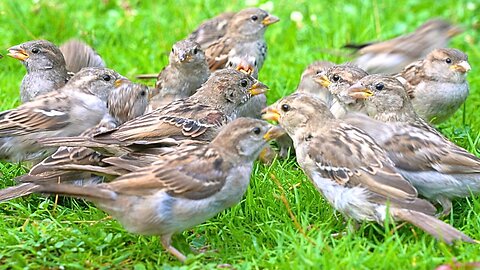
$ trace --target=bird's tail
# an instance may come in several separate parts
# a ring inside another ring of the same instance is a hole
[[[142,74],[136,75],[136,78],[139,79],[143,80],[146,79],[157,79],[158,73],[156,74]]]
[[[58,147],[62,146],[73,147],[86,147],[91,148],[104,146],[104,144],[95,142],[93,142],[87,137],[55,137],[51,138],[47,138],[41,139],[39,140],[39,144],[45,147]]]
[[[68,184],[42,184],[37,187],[35,191],[37,193],[52,194],[56,194],[71,197],[86,199],[95,202],[103,201],[108,200],[114,200],[117,198],[117,194],[113,191],[103,188],[98,185],[92,185],[80,186]]]
[[[38,190],[38,185],[31,183],[25,183],[10,187],[0,190],[0,202],[3,202],[28,195],[34,193]]]
[[[398,209],[391,209],[393,216],[401,220],[406,221],[420,228],[437,239],[445,242],[450,245],[456,241],[462,241],[472,243],[480,243],[479,241],[473,239],[466,235],[462,232],[456,229],[450,225],[438,219],[433,216],[427,215],[423,213],[411,210],[396,208]]]

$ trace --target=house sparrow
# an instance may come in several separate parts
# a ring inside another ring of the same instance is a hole
[[[250,76],[242,72],[230,69],[224,69],[213,73],[207,81],[195,94],[188,98],[175,101],[162,108],[153,111],[128,122],[109,132],[97,134],[91,138],[87,137],[65,138],[56,138],[49,140],[41,140],[45,146],[82,146],[95,148],[103,153],[117,156],[135,150],[161,145],[176,144],[178,140],[190,139],[210,141],[216,136],[220,128],[237,117],[238,107],[249,101],[250,97],[264,93],[267,87]]]
[[[446,21],[439,19],[432,19],[423,24],[412,33],[400,36],[386,41],[366,44],[362,45],[347,45],[347,47],[358,49],[357,54],[359,55],[354,62],[356,64],[365,70],[370,73],[382,73],[387,74],[400,72],[405,66],[424,57],[434,49],[448,47],[449,40],[464,31],[458,27],[453,25]]]
[[[347,63],[348,64],[336,65],[328,69],[325,73],[321,73],[313,76],[313,80],[322,86],[328,89],[330,96],[324,95],[325,99],[322,99],[330,109],[330,110],[337,119],[343,116],[350,110],[358,110],[358,104],[355,103],[355,100],[348,95],[348,88],[362,78],[368,75],[364,70],[354,65]],[[321,98],[323,96],[317,96]]]
[[[75,39],[71,39],[63,44],[59,48],[63,55],[65,60],[66,65],[66,69],[70,72],[76,73],[80,71],[83,67],[98,67],[103,68],[107,66],[104,61],[98,53],[91,47],[87,44],[82,41]]]
[[[335,65],[334,63],[327,61],[316,61],[307,66],[307,67],[302,73],[299,85],[297,87],[296,92],[305,93],[309,93],[319,97],[322,100],[327,100],[330,98],[330,94],[327,88],[320,84],[314,80],[314,76],[318,75],[319,76],[324,75],[328,69]]]
[[[204,53],[196,42],[188,40],[182,40],[174,44],[169,57],[169,63],[158,75],[155,89],[158,93],[151,99],[148,112],[164,106],[175,100],[190,97],[208,78],[210,74]]]
[[[194,148],[181,149],[169,155],[162,156],[149,166],[118,178],[112,182],[95,185],[79,186],[64,184],[48,184],[38,183],[34,192],[56,194],[83,198],[93,202],[100,208],[119,221],[129,232],[146,235],[159,235],[163,246],[168,252],[183,262],[187,257],[170,244],[172,235],[183,231],[205,221],[220,212],[238,203],[247,189],[254,161],[262,149],[267,145],[269,140],[281,134],[283,130],[278,127],[274,127],[262,120],[239,118],[225,127],[211,143]]]
[[[225,35],[227,31],[227,27],[232,18],[235,14],[235,12],[225,12],[220,14],[213,18],[209,19],[205,21],[195,30],[187,38],[197,42],[201,47],[203,51],[219,39]]]
[[[261,9],[255,8],[248,8],[239,12],[233,17],[228,25],[225,36],[210,45],[205,51],[205,53],[210,70],[215,70],[224,68],[229,59],[238,56],[242,57],[244,56],[253,57],[256,59],[258,71],[262,68],[267,52],[267,45],[264,39],[264,34],[267,26],[279,21],[278,18]]]
[[[406,221],[420,228],[438,239],[450,244],[457,240],[475,243],[475,241],[456,229],[432,216],[435,212],[435,208],[428,201],[417,198],[417,192],[411,184],[395,171],[394,164],[387,156],[386,152],[369,136],[363,131],[334,117],[324,103],[306,94],[296,93],[278,101],[266,109],[265,119],[277,121],[294,141],[297,160],[299,164],[315,186],[335,209],[346,216],[358,221],[375,221],[383,226],[387,214],[397,221]]]
[[[360,102],[364,103],[364,111],[372,120],[355,117],[346,121],[366,131],[384,149],[395,164],[396,170],[415,186],[420,194],[431,201],[440,203],[443,209],[442,214],[448,214],[452,208],[451,199],[458,197],[467,197],[480,191],[480,159],[467,151],[451,142],[420,118],[416,114],[401,82],[390,76],[371,75],[364,78],[350,88],[351,95]]]
[[[37,40],[27,42],[8,48],[9,53],[7,55],[12,57],[21,61],[26,68],[27,72],[22,81],[20,88],[20,94],[22,103],[24,103],[32,100],[37,96],[63,87],[71,76],[67,72],[65,60],[61,51],[55,45],[48,41],[44,40]]]
[[[114,87],[114,82],[122,77],[115,71],[103,68],[85,68],[74,76],[65,86],[55,91],[38,96],[35,100],[25,103],[14,109],[8,110],[0,113],[0,159],[12,161],[34,160],[44,155],[42,148],[38,143],[39,139],[66,136],[75,136],[99,123],[108,113],[106,102],[108,94]]]
[[[429,53],[425,59],[413,63],[406,67],[402,72],[398,74],[398,79],[403,82],[412,101],[413,106],[418,115],[427,121],[437,124],[444,121],[454,114],[457,109],[464,103],[469,93],[469,87],[466,78],[466,74],[471,68],[469,64],[467,55],[459,50],[446,48],[444,49],[436,49]]]

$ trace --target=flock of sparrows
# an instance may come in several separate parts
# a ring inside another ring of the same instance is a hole
[[[276,140],[281,156],[285,157],[289,148],[294,149],[298,163],[317,189],[338,212],[357,221],[374,221],[382,225],[387,218],[409,222],[450,245],[457,240],[474,243],[478,242],[437,218],[450,212],[452,199],[480,192],[480,159],[449,141],[430,124],[445,121],[462,105],[469,93],[466,75],[470,68],[466,53],[448,47],[449,39],[462,32],[460,28],[440,19],[430,20],[411,33],[385,42],[348,46],[357,50],[357,57],[352,63],[338,64],[322,61],[314,62],[306,68],[295,92],[267,107],[265,93],[268,88],[257,79],[267,54],[264,33],[268,26],[277,22],[278,18],[259,8],[249,8],[236,12],[224,13],[204,22],[185,39],[173,44],[168,65],[157,75],[154,89],[134,82],[105,67],[105,63],[95,51],[81,41],[73,40],[59,47],[46,40],[34,40],[9,48],[8,55],[21,61],[27,70],[20,87],[21,106],[0,113],[0,158],[5,161],[26,162],[32,166],[28,174],[16,178],[18,185],[0,190],[0,202],[34,193],[63,195],[87,199],[116,219],[130,232],[147,235],[159,235],[165,249],[183,262],[187,257],[170,244],[172,235],[199,224],[239,202],[248,187],[254,161],[269,148],[269,140]],[[262,119],[279,122],[276,127]],[[153,75],[140,75],[147,79]]]

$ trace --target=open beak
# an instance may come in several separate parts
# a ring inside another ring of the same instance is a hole
[[[471,70],[471,67],[467,61],[463,61],[459,63],[451,66],[451,68],[458,71],[462,73],[465,73]]]
[[[265,141],[269,141],[273,139],[275,139],[285,134],[286,133],[284,129],[279,126],[272,126],[263,137],[263,138]]]
[[[373,92],[368,89],[361,84],[359,83],[357,83],[348,88],[348,92],[349,96],[355,99],[367,99],[368,97],[373,96]]]
[[[315,81],[324,87],[327,88],[332,84],[330,80],[324,75],[320,75],[322,76],[315,76],[314,79]]]
[[[275,23],[279,21],[279,18],[273,15],[269,15],[262,20],[262,24],[265,26],[268,26]]]
[[[253,66],[247,64],[241,63],[236,67],[236,70],[243,72],[249,75],[252,75],[254,73],[255,69]]]
[[[252,97],[253,96],[254,96],[265,93],[269,88],[264,84],[258,81],[256,83],[252,85],[252,86],[248,91]]]
[[[29,58],[29,54],[28,56],[27,51],[19,46],[15,46],[8,49],[9,53],[7,55],[13,58],[17,59],[21,61],[24,61]]]
[[[262,118],[265,120],[269,120],[273,121],[278,122],[280,117],[280,114],[273,104],[270,106],[262,110]]]

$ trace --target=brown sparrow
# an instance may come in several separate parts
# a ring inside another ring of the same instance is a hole
[[[458,27],[453,25],[446,21],[439,19],[433,19],[426,22],[418,28],[412,33],[403,35],[386,41],[380,42],[369,43],[361,45],[347,45],[347,47],[358,49],[358,58],[353,62],[370,73],[382,73],[387,74],[400,72],[405,66],[424,57],[434,49],[447,47],[450,39],[464,31]]]
[[[277,121],[293,139],[298,163],[316,187],[333,207],[344,215],[357,221],[373,221],[383,225],[388,216],[397,221],[406,221],[420,228],[436,238],[449,244],[458,240],[475,243],[475,241],[458,230],[434,217],[435,209],[428,201],[418,198],[416,189],[396,171],[393,163],[388,157],[386,152],[369,136],[363,131],[334,117],[324,103],[308,94],[296,93],[278,101],[266,109],[265,119]]]
[[[44,155],[42,148],[38,143],[39,139],[67,136],[75,136],[96,125],[108,114],[106,103],[109,94],[114,88],[115,81],[123,77],[114,71],[103,68],[85,68],[74,76],[65,86],[55,91],[38,96],[35,100],[25,103],[14,109],[8,110],[0,113],[0,159],[12,161],[34,160]]]
[[[68,74],[64,57],[61,51],[51,42],[44,40],[37,40],[27,42],[8,48],[9,53],[7,55],[12,57],[21,61],[26,68],[27,72],[22,81],[20,88],[20,94],[22,103],[24,103],[32,100],[37,96],[63,87],[71,76]]]
[[[205,51],[209,68],[213,71],[219,69],[224,68],[229,59],[238,56],[242,57],[246,56],[255,58],[258,70],[262,68],[267,52],[267,45],[264,39],[264,34],[267,26],[279,21],[278,18],[259,8],[247,8],[235,14],[228,26],[225,36],[210,45]]]
[[[469,93],[469,87],[466,78],[466,74],[471,68],[469,64],[467,55],[459,50],[446,48],[444,49],[436,49],[427,55],[425,59],[413,63],[406,67],[402,72],[398,74],[398,79],[403,82],[412,101],[413,106],[418,115],[427,121],[437,124],[442,122],[449,118],[465,101]]]
[[[416,114],[401,82],[390,76],[371,75],[364,78],[350,88],[351,95],[364,105],[362,111],[374,119],[363,118],[356,116],[351,119],[347,117],[346,121],[366,131],[387,153],[390,158],[395,164],[397,171],[413,184],[421,195],[430,200],[442,204],[443,214],[448,214],[451,209],[451,199],[458,197],[467,197],[480,191],[480,159],[462,148],[449,141]]]
[[[146,235],[159,235],[163,246],[168,252],[184,263],[186,256],[171,245],[171,238],[173,234],[181,232],[205,221],[220,212],[238,203],[242,198],[248,187],[254,161],[262,149],[267,145],[269,140],[274,138],[283,133],[281,128],[272,126],[264,121],[255,119],[239,118],[225,127],[211,143],[192,148],[180,149],[171,154],[162,156],[151,165],[120,177],[109,183],[80,186],[64,184],[39,183],[35,186],[34,191],[40,193],[58,194],[67,196],[83,198],[93,202],[100,208],[119,221],[129,232]]]
[[[169,58],[169,64],[158,74],[155,89],[157,93],[150,102],[148,112],[164,106],[175,100],[190,97],[208,78],[210,74],[204,53],[196,42],[188,40],[181,40],[173,45]]]

